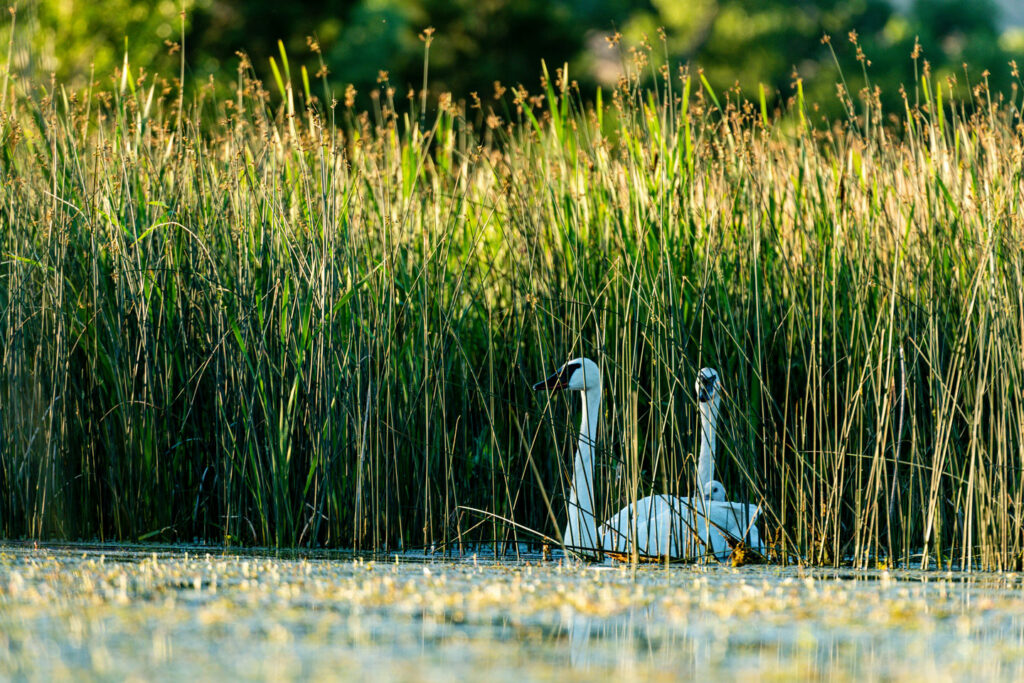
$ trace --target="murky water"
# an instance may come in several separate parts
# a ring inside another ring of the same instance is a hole
[[[59,678],[292,678],[325,677],[352,680],[450,680],[486,677],[490,680],[625,678],[785,678],[941,680],[1024,679],[1024,575],[812,571],[773,567],[666,567],[612,565],[564,566],[558,562],[412,561],[408,558],[371,561],[329,555],[280,557],[202,550],[0,546],[0,677]]]

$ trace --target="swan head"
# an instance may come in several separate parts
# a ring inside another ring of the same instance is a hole
[[[711,501],[722,502],[726,502],[726,492],[724,486],[718,480],[712,480],[703,487],[703,494],[706,500]]]
[[[698,377],[695,383],[695,387],[697,398],[702,408],[707,405],[717,408],[721,399],[721,384],[719,375],[717,371],[711,368],[706,367],[700,370]]]
[[[567,390],[572,391],[601,392],[601,375],[598,365],[593,361],[587,358],[577,358],[567,362],[554,373],[544,380],[535,384],[532,388],[536,391],[546,390],[551,391]]]

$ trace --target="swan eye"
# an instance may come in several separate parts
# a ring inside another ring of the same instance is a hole
[[[581,369],[581,363],[568,363],[561,368],[562,369],[558,373],[564,383],[568,385],[576,371]]]

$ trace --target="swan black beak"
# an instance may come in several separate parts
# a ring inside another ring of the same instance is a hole
[[[563,390],[567,388],[571,377],[573,373],[580,365],[573,363],[564,366],[544,380],[533,385],[533,391],[539,391],[543,390],[554,391]]]
[[[568,375],[564,372],[561,369],[544,380],[533,385],[533,391],[540,391],[545,390],[554,391],[562,390],[566,388],[568,384]]]

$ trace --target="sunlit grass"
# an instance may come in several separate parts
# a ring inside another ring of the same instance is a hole
[[[719,368],[726,391],[717,473],[733,499],[758,503],[775,561],[1016,567],[1024,554],[1021,473],[1024,349],[1019,102],[980,88],[965,102],[924,73],[900,112],[884,112],[870,91],[851,99],[849,119],[825,123],[799,93],[778,109],[712,91],[687,70],[648,74],[642,50],[614,92],[579,94],[567,73],[546,70],[540,90],[511,88],[499,98],[409,97],[383,75],[370,112],[355,109],[353,93],[315,97],[307,71],[293,72],[284,52],[269,94],[243,63],[234,95],[199,86],[189,99],[132,66],[74,94],[49,81],[6,80],[0,123],[0,364],[0,533],[9,536],[154,540],[208,539],[231,544],[463,549],[471,542],[533,540],[523,527],[556,537],[565,515],[565,461],[573,444],[573,404],[539,402],[528,386],[572,355],[595,357],[606,375],[597,500],[605,515],[647,493],[693,491],[696,414],[691,383],[703,364]]]

